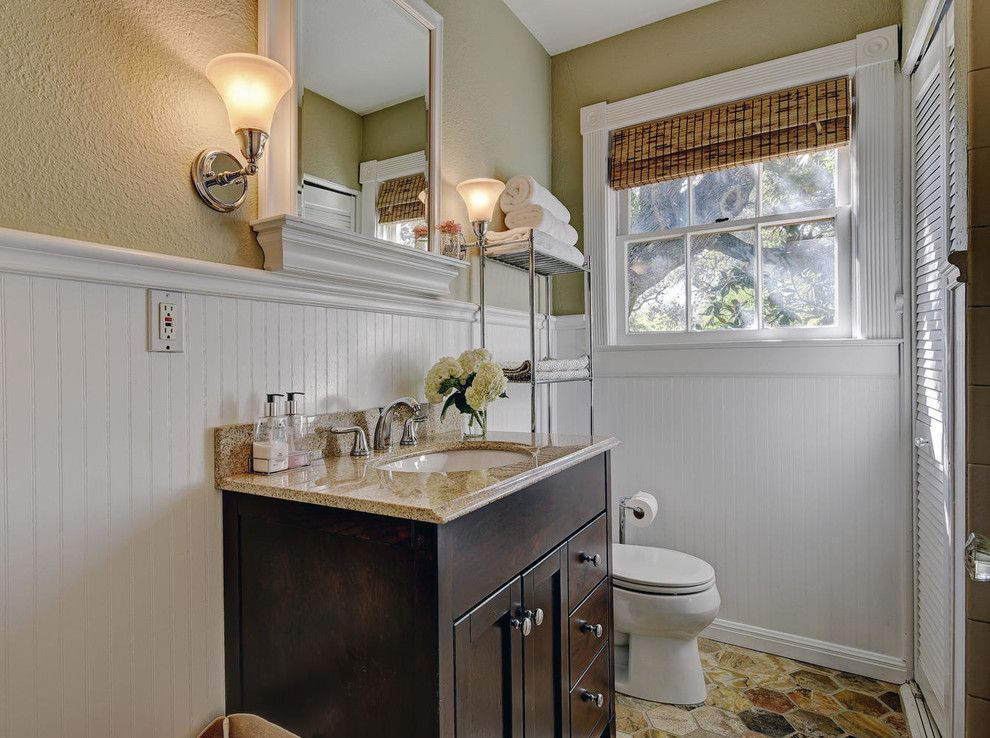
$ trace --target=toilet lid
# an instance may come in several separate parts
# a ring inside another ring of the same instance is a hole
[[[644,591],[656,591],[683,593],[702,591],[714,583],[715,572],[712,566],[703,560],[685,553],[669,549],[616,543],[613,547],[613,578],[619,586]]]

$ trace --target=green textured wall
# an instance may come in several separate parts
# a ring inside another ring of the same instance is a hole
[[[363,119],[363,136],[362,161],[387,159],[417,151],[426,150],[428,134],[428,118],[425,99],[420,97],[365,115]]]
[[[219,262],[261,268],[263,257],[249,224],[258,214],[254,190],[243,207],[231,214],[218,214],[201,203],[190,183],[189,166],[202,147],[222,146],[236,152],[240,146],[230,129],[223,103],[203,73],[207,63],[218,54],[257,50],[257,2],[253,0],[169,0],[35,0],[0,3],[0,25],[5,31],[0,50],[0,95],[4,101],[4,176],[0,185],[0,226]],[[501,0],[432,0],[446,22],[444,45],[443,216],[464,221],[467,215],[453,188],[457,181],[473,176],[510,176],[524,171],[548,181],[550,172],[550,57]],[[495,293],[513,305],[526,293],[516,279]],[[467,296],[467,279],[456,287],[458,296]]]
[[[430,0],[430,4],[444,17],[443,117],[441,216],[467,224],[466,208],[454,188],[459,181],[475,177],[493,177],[505,180],[517,174],[531,174],[544,183],[550,180],[550,56],[501,0]],[[527,282],[507,266],[495,265],[488,272],[490,290],[487,295],[491,304],[507,307],[521,307],[528,304]],[[464,299],[476,289],[474,275],[468,275],[455,284],[455,295]],[[497,212],[495,228],[501,228],[500,216]]]
[[[425,102],[423,98],[412,100],[362,116],[311,90],[305,89],[299,115],[299,143],[300,171],[327,179],[354,189],[360,189],[359,166],[362,161],[385,159],[426,149],[427,129]]]
[[[582,231],[582,142],[579,130],[580,107],[603,101],[610,102],[853,38],[856,34],[900,22],[899,0],[723,0],[714,4],[552,57],[552,78],[553,189],[571,211],[573,225]],[[554,296],[556,314],[578,313],[584,309],[580,278],[566,277],[556,280]]]
[[[359,170],[364,142],[364,129],[362,116],[311,90],[305,88],[299,114],[299,140],[300,174],[304,173],[320,177],[354,189],[360,189]]]
[[[3,146],[4,174],[0,188],[0,226],[233,264],[261,267],[262,255],[249,224],[257,212],[254,188],[242,209],[222,215],[202,204],[190,182],[190,165],[200,150],[209,146],[240,150],[221,100],[203,72],[208,61],[221,53],[257,50],[257,0],[169,0],[32,0],[0,3],[0,95],[4,104]]]

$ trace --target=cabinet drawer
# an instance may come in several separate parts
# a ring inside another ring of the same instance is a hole
[[[604,717],[611,713],[611,691],[609,687],[609,658],[610,650],[607,646],[601,649],[592,665],[571,692],[570,698],[571,720],[571,738],[588,738],[594,729],[601,724]],[[602,702],[599,706],[599,696]]]
[[[571,538],[568,543],[569,608],[573,610],[596,585],[606,576],[608,569],[608,536],[606,516],[603,514]]]
[[[606,509],[606,458],[600,455],[436,528],[438,566],[443,581],[451,593],[451,611],[456,617],[553,550]],[[568,613],[584,595],[567,605]]]
[[[609,580],[600,583],[594,591],[577,609],[569,618],[570,668],[570,683],[572,686],[584,672],[602,645],[609,637]]]

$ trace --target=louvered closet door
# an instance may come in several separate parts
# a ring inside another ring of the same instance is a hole
[[[951,213],[948,183],[951,79],[944,35],[940,33],[912,78],[912,234],[914,266],[915,385],[914,404],[916,528],[916,612],[915,675],[933,718],[944,736],[948,736],[946,715],[951,702],[952,651],[951,647],[952,599],[951,516],[945,435],[948,426],[946,400],[945,292],[942,269],[946,255]]]

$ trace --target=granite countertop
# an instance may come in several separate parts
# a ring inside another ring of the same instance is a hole
[[[217,480],[219,489],[236,492],[440,524],[449,522],[616,446],[620,443],[615,438],[504,432],[490,432],[486,440],[464,442],[459,433],[451,432],[424,439],[414,448],[396,446],[392,452],[375,454],[366,460],[346,456],[327,456],[308,467],[269,475],[242,473],[225,476]],[[527,453],[531,457],[525,462],[473,471],[430,472],[386,471],[378,467],[396,460],[441,450],[466,449],[492,449]]]

